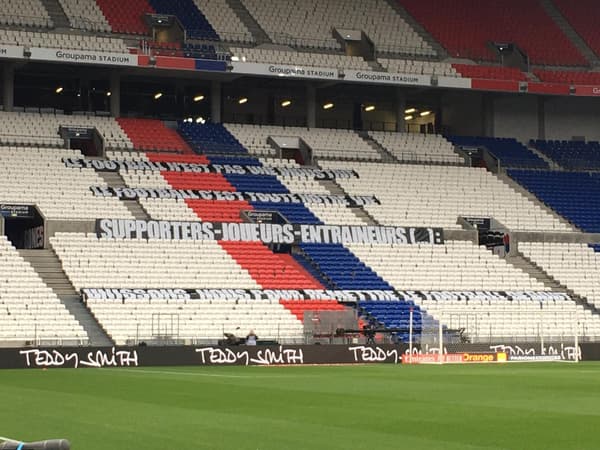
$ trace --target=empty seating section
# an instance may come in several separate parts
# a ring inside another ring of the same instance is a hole
[[[442,76],[459,77],[460,75],[450,63],[434,61],[409,60],[401,59],[378,58],[377,60],[388,72],[415,74],[434,75]]]
[[[147,0],[129,0],[125,1],[117,0],[96,0],[96,2],[115,33],[120,33],[146,35],[150,34],[150,30],[144,20],[144,14],[151,14],[155,12]]]
[[[46,219],[63,220],[93,220],[100,217],[132,218],[131,212],[116,198],[95,197],[89,188],[94,185],[105,186],[106,184],[93,169],[74,169],[65,167],[62,158],[82,158],[81,153],[73,150],[14,147],[0,147],[0,201],[21,204],[37,204]]]
[[[459,0],[450,2],[445,0],[431,0],[423,3],[411,0],[397,0],[431,35],[445,47],[452,56],[491,61],[499,59],[488,47],[488,42],[514,43],[528,55],[533,64],[580,66],[587,65],[586,61],[553,20],[548,16],[538,0],[507,0],[500,2],[482,2],[478,0]]]
[[[516,170],[509,170],[509,175],[529,190],[550,207],[583,230],[589,232],[600,232],[600,175],[596,173]]]
[[[508,291],[512,290],[539,291],[548,290],[544,285],[491,252],[468,241],[449,241],[442,245],[419,244],[415,245],[384,245],[372,246],[361,244],[351,244],[347,247],[362,261],[371,267],[397,290],[447,290],[452,291],[471,290]]]
[[[46,33],[16,30],[0,29],[0,44],[19,45],[33,47],[38,47],[57,48],[67,50],[91,50],[121,53],[129,53],[128,47],[122,39],[92,35],[53,33]]]
[[[588,85],[600,85],[600,72],[588,72],[568,70],[548,70],[536,69],[532,71],[542,82],[561,83]]]
[[[454,151],[454,147],[450,142],[440,135],[435,135],[412,133],[374,132],[369,132],[370,136],[393,155],[400,161],[416,161],[432,163],[449,163],[464,164],[465,160]]]
[[[178,126],[180,134],[186,139],[197,153],[211,155],[223,155],[240,156],[249,154],[247,150],[222,124],[210,124],[208,123],[203,125],[185,122],[180,122]]]
[[[525,74],[517,68],[497,66],[474,65],[470,64],[452,64],[452,66],[460,76],[471,78],[492,79],[520,81],[526,81],[528,80]]]
[[[372,70],[367,61],[359,56],[350,56],[339,54],[329,54],[309,52],[291,51],[263,48],[230,47],[233,61],[238,61],[258,63],[286,64],[296,66],[329,67],[352,69]]]
[[[0,145],[17,145],[55,147],[63,147],[65,143],[63,139],[58,136],[60,126],[75,126],[87,128],[96,128],[103,137],[108,148],[131,148],[131,142],[113,118],[103,117],[56,114],[48,114],[13,112],[0,112]]]
[[[484,147],[499,160],[503,167],[536,168],[547,169],[548,165],[545,161],[525,146],[513,138],[472,137],[468,136],[449,136],[448,138],[455,146],[474,147]]]
[[[119,125],[132,142],[134,149],[156,151],[170,151],[180,153],[192,153],[191,149],[187,144],[175,130],[166,127],[162,121],[150,119],[118,118],[117,121]]]
[[[22,346],[27,341],[35,345],[46,344],[78,345],[87,342],[87,335],[81,326],[67,310],[50,288],[46,286],[30,265],[20,256],[18,252],[10,243],[5,236],[0,236],[0,343],[8,343],[14,346]]]
[[[60,5],[68,18],[71,27],[88,31],[111,32],[112,30],[102,11],[95,0],[59,0]]]
[[[194,2],[194,0],[148,0],[149,3],[156,12],[156,13],[163,14],[175,15],[185,29],[186,35],[188,39],[214,40],[219,40],[219,36],[207,19]]]
[[[247,271],[238,265],[216,241],[124,240],[100,240],[94,235],[87,235],[80,233],[57,233],[50,241],[61,260],[66,273],[77,290],[87,287],[158,288],[184,287],[189,288],[260,288]]]
[[[387,328],[396,328],[402,330],[395,334],[405,342],[408,342],[410,338],[409,332],[411,316],[411,309],[413,310],[412,321],[413,337],[413,342],[416,342],[419,333],[423,330],[422,313],[418,306],[415,306],[413,302],[397,301],[360,301],[357,306],[359,307],[361,312],[367,316],[369,320],[374,319]],[[430,329],[434,329],[433,322]]]
[[[3,0],[0,4],[0,24],[12,26],[53,27],[53,25],[47,11],[40,0]]]
[[[315,128],[263,126],[233,124],[226,124],[227,129],[239,139],[249,149],[251,153],[269,156],[275,155],[276,151],[270,151],[267,141],[270,136],[296,137],[300,138],[312,148],[314,156],[318,158],[331,158],[365,160],[381,160],[381,155],[357,134],[350,130]]]
[[[600,32],[597,25],[600,20],[600,13],[597,2],[593,0],[578,0],[576,3],[568,0],[553,0],[553,2],[577,33],[596,54],[600,56]]]
[[[432,49],[409,24],[403,20],[385,0],[368,0],[357,2],[350,0],[340,0],[323,2],[316,0],[282,0],[275,2],[265,2],[261,0],[242,0],[242,2],[259,24],[267,33],[274,43],[285,44],[294,44],[302,47],[339,49],[340,45],[332,36],[331,28],[363,30],[380,51],[418,55],[436,55]]]
[[[518,242],[518,250],[540,267],[551,276],[565,286],[586,299],[600,309],[600,254],[587,244],[581,243],[520,242]]]
[[[392,288],[380,275],[358,258],[349,250],[343,246],[338,244],[300,244],[300,247],[309,261],[320,270],[336,289],[351,289],[391,290]]]
[[[592,169],[600,169],[600,143],[593,141],[588,142],[578,141],[552,141],[536,140],[530,142],[530,145],[538,150],[556,162],[564,168],[573,170]]]
[[[576,332],[582,337],[597,337],[600,331],[598,317],[571,300],[561,299],[534,300],[530,299],[517,300],[477,298],[468,300],[435,299],[415,300],[421,307],[435,318],[442,321],[449,329],[464,329],[464,334],[474,343],[480,342],[489,343],[491,338],[514,341],[523,340],[539,340],[541,335],[547,339],[564,340],[573,343]]]
[[[263,242],[232,242],[220,241],[220,245],[240,266],[244,268],[263,289],[323,289],[322,285],[288,254],[272,252]]]
[[[475,168],[448,166],[431,166],[408,164],[382,164],[321,161],[320,165],[326,168],[352,168],[360,175],[360,179],[339,179],[338,182],[349,195],[374,195],[381,201],[382,205],[368,205],[364,208],[380,223],[389,225],[436,226],[452,229],[461,229],[456,220],[459,216],[482,217],[493,217],[511,230],[552,231],[571,231],[570,227],[560,221],[531,200],[520,194],[492,174],[481,168]]]
[[[224,332],[240,336],[253,329],[260,339],[275,340],[281,343],[303,343],[303,326],[296,316],[283,305],[275,301],[261,300],[214,300],[206,301],[194,299],[190,300],[127,300],[123,301],[99,300],[88,300],[87,305],[117,344],[133,343],[152,340],[158,335],[174,335],[189,342],[212,343],[224,338]]]
[[[226,0],[193,0],[198,8],[205,16],[222,40],[226,41],[244,43],[253,43],[254,39],[251,33],[246,26],[238,17],[235,12],[231,9]]]

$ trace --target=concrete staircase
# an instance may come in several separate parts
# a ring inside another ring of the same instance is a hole
[[[540,158],[542,159],[549,165],[550,169],[557,171],[562,171],[563,169],[554,161],[543,153],[538,150],[535,148],[528,145],[527,146],[528,150],[535,154]]]
[[[425,29],[422,25],[418,22],[401,6],[397,0],[386,0],[390,7],[395,10],[397,14],[403,18],[432,48],[435,51],[439,58],[444,59],[449,57],[449,55],[445,48],[440,45]]]
[[[387,70],[376,60],[368,60],[370,61],[366,61],[369,66],[373,71],[382,72],[386,72]]]
[[[354,215],[367,225],[379,225],[379,223],[369,214],[367,210],[362,207],[358,207],[354,208],[350,208],[350,209]],[[343,188],[333,180],[319,180],[318,183],[326,189],[332,195],[347,195]]]
[[[111,346],[115,344],[109,337],[95,318],[83,303],[79,294],[75,289],[63,270],[62,265],[58,257],[54,251],[50,249],[42,250],[19,250],[20,256],[31,265],[46,285],[51,288],[68,310],[80,324],[87,333],[90,345],[99,346]]]
[[[366,131],[357,131],[358,135],[373,148],[374,148],[381,157],[382,158],[382,162],[387,163],[399,163],[398,159],[386,149],[372,138]]]
[[[140,203],[138,200],[120,200],[127,208],[136,219],[141,220],[151,220],[150,216]],[[121,175],[117,172],[97,172],[100,176],[106,183],[109,187],[116,188],[122,187],[126,185],[124,180]]]
[[[240,0],[226,0],[228,5],[248,29],[254,38],[257,45],[268,43],[272,43],[272,41],[256,20],[254,18]]]
[[[570,40],[579,51],[592,66],[600,66],[600,59],[592,50],[570,24],[551,0],[540,0],[540,3],[547,13]]]
[[[53,23],[55,29],[69,29],[70,25],[69,21],[63,9],[58,0],[41,0],[41,2],[48,13]]]
[[[519,252],[505,258],[507,262],[526,273],[533,278],[539,281],[554,292],[559,292],[568,294],[577,304],[582,305],[585,309],[590,310],[593,314],[600,315],[600,310],[594,305],[588,302],[585,298],[580,296],[562,284],[546,272],[534,262]]]

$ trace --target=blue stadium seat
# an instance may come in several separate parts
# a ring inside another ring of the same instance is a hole
[[[592,169],[600,169],[600,143],[593,141],[588,142],[576,141],[556,141],[532,140],[529,144],[550,158],[564,168],[573,170]]]
[[[200,124],[185,122],[179,122],[178,127],[179,132],[190,145],[196,153],[210,155],[242,157],[249,157],[248,151],[223,125],[210,123]]]
[[[452,142],[455,146],[479,147],[483,147],[489,150],[495,157],[499,159],[504,167],[529,168],[549,169],[548,164],[541,158],[515,139],[511,138],[472,137],[466,136],[447,136],[446,138]]]
[[[175,15],[185,29],[188,38],[192,39],[209,40],[219,41],[219,37],[217,33],[201,11],[197,7],[193,0],[149,0],[150,4],[158,14],[162,14]]]
[[[537,196],[540,200],[583,230],[589,232],[600,232],[600,174],[594,173],[548,171],[521,170],[508,170],[510,176]]]
[[[349,250],[340,244],[300,244],[301,248],[312,262],[331,280],[337,289],[393,290],[391,286],[366,265]]]

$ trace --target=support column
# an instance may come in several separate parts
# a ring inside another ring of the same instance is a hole
[[[120,97],[121,79],[120,74],[115,72],[111,72],[110,79],[110,90],[111,94],[110,99],[110,110],[111,116],[116,117],[120,117]]]
[[[405,112],[406,108],[406,96],[404,90],[397,88],[396,91],[396,132],[405,132],[406,130]]]
[[[212,81],[211,88],[211,121],[214,123],[222,123],[222,83],[219,81]]]
[[[15,71],[14,64],[10,63],[5,63],[3,69],[3,103],[5,111],[13,111],[14,105],[14,85]]]
[[[540,95],[538,98],[537,108],[538,130],[538,139],[542,140],[546,140],[545,119],[545,112],[546,98]]]
[[[306,106],[307,110],[306,113],[307,123],[307,127],[312,128],[316,128],[316,87],[312,84],[308,82],[306,89]]]
[[[495,124],[494,111],[494,98],[492,94],[485,94],[485,92],[482,96],[482,136],[491,137],[495,137],[495,129],[494,122]]]

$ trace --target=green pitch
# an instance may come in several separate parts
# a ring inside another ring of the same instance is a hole
[[[69,438],[74,450],[137,450],[214,449],[256,450],[337,449],[542,449],[579,450],[600,448],[600,363],[550,363],[465,366],[416,366],[272,367],[89,369],[71,369],[0,371],[0,435],[29,440],[52,438]]]

